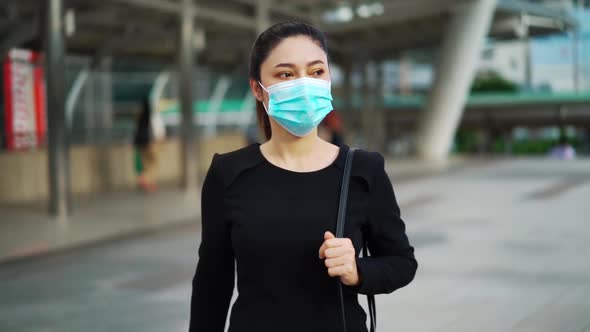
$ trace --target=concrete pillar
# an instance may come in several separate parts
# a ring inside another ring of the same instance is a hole
[[[256,9],[256,24],[257,34],[261,33],[268,28],[271,24],[270,18],[270,14],[271,0],[257,0]]]
[[[515,30],[515,32],[523,46],[523,54],[525,63],[524,68],[524,83],[527,90],[531,89],[533,85],[533,76],[531,51],[531,47],[529,25],[530,25],[528,17],[526,15],[522,14],[520,18],[520,23]]]
[[[484,43],[491,24],[497,0],[474,0],[454,8],[450,25],[446,33],[442,46],[434,83],[418,126],[416,145],[417,153],[421,158],[431,160],[446,160],[454,139],[456,130],[461,118]]]
[[[46,5],[46,30],[45,43],[47,83],[46,91],[47,95],[48,143],[49,209],[50,213],[60,219],[67,219],[69,208],[69,151],[67,139],[67,133],[65,107],[65,56],[63,10],[63,0],[47,0]]]
[[[366,149],[371,149],[372,143],[372,121],[373,111],[375,106],[371,97],[370,84],[370,68],[367,63],[363,63],[360,67],[362,80],[361,78],[362,85],[361,88],[361,109],[362,137],[366,144]]]
[[[98,156],[98,168],[101,179],[101,186],[105,192],[113,189],[112,177],[110,176],[111,170],[111,158],[109,146],[113,139],[113,115],[114,111],[113,102],[112,61],[112,57],[102,57],[98,59],[97,68],[98,75],[97,88],[98,99],[96,104],[98,106],[94,114],[97,127],[98,140],[92,143],[100,145]]]
[[[111,140],[113,124],[113,96],[112,92],[113,88],[112,79],[112,57],[104,57],[99,60],[98,67],[99,74],[98,91],[99,95],[98,100],[99,108],[96,114],[97,117],[96,122],[99,126],[100,134],[100,142],[108,142]]]
[[[525,85],[528,90],[532,89],[533,85],[533,76],[532,59],[532,55],[531,44],[530,40],[527,35],[523,42],[524,43],[525,63]]]
[[[573,81],[574,91],[579,94],[581,85],[580,74],[581,67],[580,62],[580,32],[581,31],[577,30],[573,32],[572,44],[573,62]]]
[[[341,92],[342,96],[343,106],[341,110],[337,110],[341,113],[344,124],[345,134],[350,134],[353,127],[352,125],[354,120],[353,105],[353,97],[354,89],[352,85],[352,77],[353,67],[352,62],[346,61],[342,63],[343,80],[343,84]]]
[[[412,95],[411,76],[411,60],[406,54],[402,53],[399,60],[399,87],[401,95]]]
[[[199,166],[196,157],[200,155],[198,146],[194,139],[199,136],[197,132],[198,128],[193,122],[193,90],[194,50],[193,46],[194,28],[194,7],[191,0],[182,0],[182,4],[179,15],[180,22],[179,29],[179,41],[178,45],[179,63],[178,67],[180,92],[181,120],[181,153],[182,175],[182,187],[188,192],[196,192],[198,185]]]
[[[257,0],[256,3],[255,13],[256,27],[256,37],[266,30],[271,24],[270,13],[270,9],[272,2],[271,0]],[[264,137],[263,131],[258,128],[258,124],[256,111],[252,111],[249,115],[249,119],[248,124],[245,129],[246,136],[249,143],[254,141],[257,142],[265,142],[267,137]],[[254,105],[255,100],[249,91],[244,99],[244,106],[249,105]],[[256,107],[246,106],[253,110]]]
[[[373,118],[373,150],[383,153],[386,153],[387,143],[387,116],[384,101],[384,81],[383,76],[384,67],[382,61],[377,61],[374,66],[375,68],[375,74],[374,91],[372,95],[375,101],[376,106]]]
[[[96,121],[95,117],[96,111],[96,106],[97,106],[95,93],[96,87],[96,71],[90,69],[89,77],[88,81],[85,87],[84,94],[84,124],[74,124],[72,126],[73,129],[76,125],[83,128],[84,132],[84,136],[85,142],[91,142],[96,141]]]
[[[367,150],[384,152],[385,144],[385,117],[383,105],[382,81],[382,67],[380,62],[372,62],[363,66],[363,102],[362,106],[363,118],[364,137],[367,143]]]

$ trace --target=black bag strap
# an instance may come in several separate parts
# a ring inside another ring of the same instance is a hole
[[[344,229],[348,199],[349,187],[352,164],[355,150],[354,148],[350,148],[347,154],[345,165],[343,173],[339,203],[337,222],[336,232],[335,236],[341,239],[344,235]],[[370,332],[376,332],[376,309],[374,295],[367,295],[370,318]],[[346,332],[346,324],[342,286],[342,285],[338,278],[337,282],[341,309],[343,332]],[[368,252],[365,239],[363,237],[363,250],[362,248],[363,257],[368,257]]]
[[[347,154],[342,180],[340,194],[338,211],[336,232],[335,236],[338,238],[342,238],[344,234],[344,229],[346,214],[348,198],[350,178],[351,174],[352,163],[354,156],[355,148],[350,148]]]

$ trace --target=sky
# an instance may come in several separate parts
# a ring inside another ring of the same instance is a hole
[[[550,65],[571,64],[573,60],[573,33],[566,34],[534,39],[531,45],[532,49],[532,61],[533,65]],[[579,58],[582,63],[586,63],[590,62],[590,10],[586,9],[574,13],[577,18],[580,25],[579,36],[580,36],[579,53]]]

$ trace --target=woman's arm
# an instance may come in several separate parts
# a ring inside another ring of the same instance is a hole
[[[414,278],[418,265],[414,255],[414,249],[409,243],[405,230],[405,225],[400,216],[400,212],[390,180],[384,168],[384,158],[379,154],[375,154],[377,158],[374,181],[370,187],[369,210],[369,224],[365,232],[371,257],[365,258],[357,258],[357,267],[360,278],[360,284],[354,287],[357,292],[364,294],[377,294],[390,293],[410,283]]]
[[[220,173],[218,155],[216,154],[209,169],[204,182],[202,192],[202,239],[199,249],[199,260],[192,284],[193,288],[192,293],[189,332],[224,332],[227,314],[234,287],[234,258],[230,235],[230,229],[228,223],[223,216],[224,186],[223,179]]]

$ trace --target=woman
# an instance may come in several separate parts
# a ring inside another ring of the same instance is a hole
[[[268,141],[262,145],[254,144],[240,150],[214,157],[203,186],[202,197],[202,240],[199,250],[199,261],[194,278],[191,305],[190,332],[223,332],[234,287],[234,260],[237,264],[237,283],[239,296],[232,308],[229,331],[234,332],[342,331],[337,283],[343,283],[347,332],[366,331],[366,315],[358,302],[357,295],[389,293],[408,284],[413,278],[417,267],[412,248],[409,244],[391,184],[384,170],[384,158],[379,154],[358,150],[353,163],[345,234],[346,238],[334,238],[342,171],[348,148],[335,146],[317,137],[317,126],[332,109],[327,49],[323,34],[312,26],[299,22],[288,22],[272,26],[257,38],[252,51],[250,63],[250,87],[257,100],[257,115]],[[363,236],[373,257],[359,259],[357,254],[362,247]]]
[[[135,149],[139,152],[141,160],[141,170],[138,179],[138,185],[144,192],[152,193],[157,191],[156,178],[158,166],[159,143],[165,139],[166,132],[164,124],[158,111],[152,113],[152,108],[149,99],[146,97],[142,99],[140,115],[137,119],[136,130],[134,140]]]

